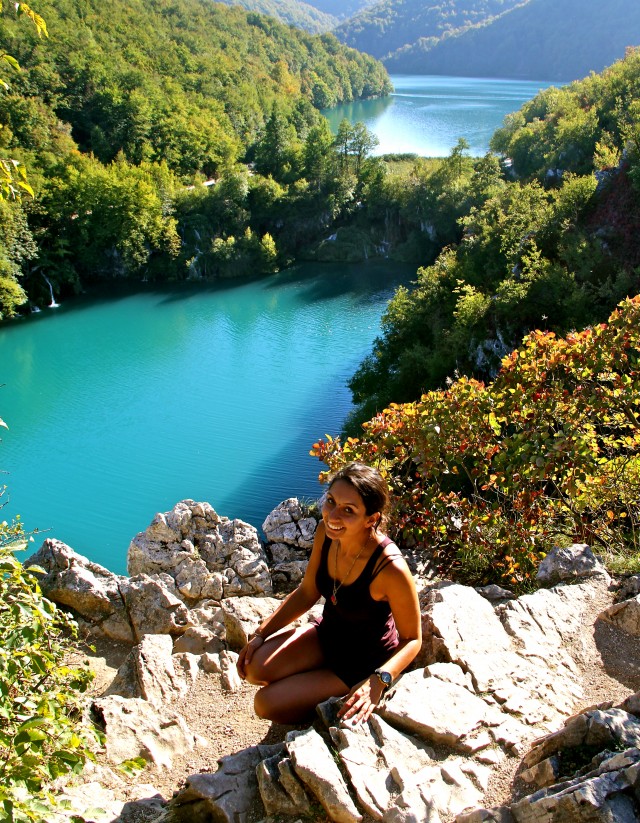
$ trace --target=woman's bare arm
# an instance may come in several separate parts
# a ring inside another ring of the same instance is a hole
[[[245,677],[245,667],[250,661],[254,651],[271,635],[284,628],[308,611],[320,599],[320,593],[317,588],[315,581],[323,544],[325,537],[324,526],[321,522],[316,529],[313,547],[303,579],[296,589],[290,593],[272,614],[262,622],[254,635],[240,652],[237,664],[238,671],[241,677]]]

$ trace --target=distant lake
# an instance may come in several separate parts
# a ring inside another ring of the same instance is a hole
[[[315,500],[322,491],[316,476],[325,467],[308,454],[313,442],[326,434],[337,435],[352,405],[347,383],[379,332],[381,315],[395,288],[415,276],[415,267],[377,260],[353,265],[304,264],[269,278],[164,288],[142,285],[134,293],[109,287],[104,294],[81,297],[33,316],[0,326],[0,416],[10,427],[0,431],[0,485],[7,483],[9,503],[2,511],[3,521],[19,513],[27,529],[49,530],[36,538],[36,549],[45,535],[61,539],[82,554],[118,573],[125,572],[128,543],[160,511],[166,511],[183,498],[209,502],[220,515],[246,520],[259,529],[266,515],[282,500],[292,496]]]
[[[397,153],[413,153],[429,157],[447,156],[461,136],[468,142],[472,156],[481,156],[488,150],[490,138],[496,129],[502,125],[505,115],[517,110],[541,90],[562,82],[511,80],[414,75],[391,75],[394,93],[388,97],[346,104],[324,111],[334,131],[345,116],[352,123],[363,122],[381,141],[374,154]]]

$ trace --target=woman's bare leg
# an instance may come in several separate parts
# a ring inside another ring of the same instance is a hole
[[[254,652],[250,661],[245,667],[246,681],[252,684],[263,686],[296,673],[317,669],[325,666],[324,656],[318,639],[315,626],[308,625],[297,629],[286,629],[271,636]]]
[[[341,697],[349,693],[349,687],[336,675],[327,668],[297,673],[273,682],[257,691],[254,700],[254,708],[258,716],[278,723],[287,724],[302,723],[313,719],[316,706],[331,697]]]
[[[291,629],[273,635],[257,649],[246,668],[246,680],[252,684],[263,686],[255,695],[254,702],[256,714],[260,717],[281,723],[299,723],[312,718],[317,704],[333,696],[339,697],[348,693],[349,688],[340,678],[327,668],[314,625]]]

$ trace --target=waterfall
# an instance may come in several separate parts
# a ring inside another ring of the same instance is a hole
[[[55,308],[59,306],[59,305],[55,300],[53,289],[52,285],[46,274],[42,273],[42,275],[49,287],[51,299],[50,308]]]

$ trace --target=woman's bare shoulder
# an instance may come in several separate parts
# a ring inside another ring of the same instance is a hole
[[[391,578],[409,580],[414,580],[407,562],[402,552],[395,542],[391,541],[385,545],[381,554],[377,561],[373,570],[373,574],[374,580],[390,580]]]

